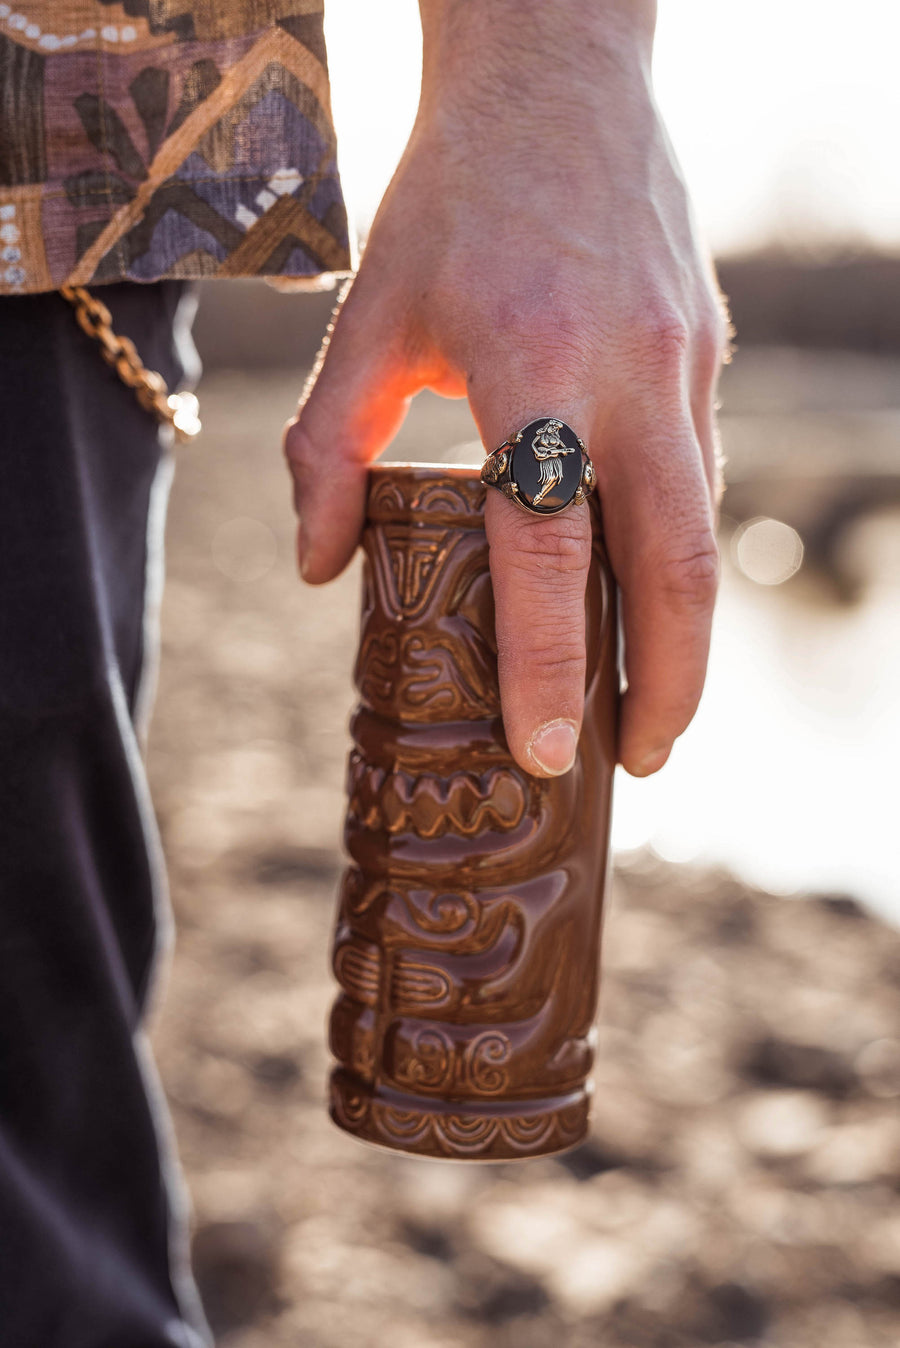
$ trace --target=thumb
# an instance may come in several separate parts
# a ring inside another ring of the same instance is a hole
[[[284,451],[294,484],[294,504],[298,517],[298,561],[303,578],[314,585],[331,580],[348,564],[358,544],[364,520],[367,467],[387,445],[401,425],[415,389],[401,352],[399,336],[392,342],[380,321],[383,312],[391,312],[376,287],[368,287],[360,274],[339,309],[320,353],[317,370],[295,418],[285,427]]]

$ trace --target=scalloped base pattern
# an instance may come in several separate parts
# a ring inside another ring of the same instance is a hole
[[[371,1087],[338,1068],[330,1079],[330,1116],[337,1126],[360,1139],[387,1148],[443,1159],[504,1161],[543,1156],[570,1149],[584,1139],[588,1130],[589,1093],[565,1097],[565,1103],[545,1102],[527,1114],[493,1108],[480,1110],[391,1093],[390,1098],[381,1098]]]

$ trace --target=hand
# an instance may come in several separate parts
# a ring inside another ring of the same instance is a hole
[[[718,568],[713,524],[719,486],[713,394],[727,334],[710,264],[695,241],[686,194],[653,103],[648,76],[653,17],[631,0],[493,0],[489,7],[461,0],[422,0],[424,55],[423,97],[410,142],[376,217],[359,271],[338,314],[320,368],[284,441],[294,481],[302,575],[311,583],[327,582],[344,568],[358,544],[363,520],[366,466],[390,443],[415,393],[427,386],[448,397],[466,396],[488,451],[535,417],[552,414],[567,421],[586,443],[595,465],[609,555],[622,595],[626,677],[618,755],[628,772],[643,776],[660,768],[696,709],[704,679]],[[581,719],[585,679],[584,596],[590,551],[589,512],[577,505],[555,518],[530,517],[496,492],[488,492],[485,517],[495,598],[502,710],[511,752],[528,772],[554,776],[571,766]]]

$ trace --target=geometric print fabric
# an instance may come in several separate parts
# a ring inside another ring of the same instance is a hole
[[[0,293],[21,293],[120,280],[253,275],[302,277],[351,268],[347,221],[338,178],[320,0],[41,0],[23,0],[20,6],[0,2]]]

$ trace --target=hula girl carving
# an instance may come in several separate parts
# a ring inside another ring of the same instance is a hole
[[[532,443],[532,450],[536,459],[540,464],[540,488],[533,500],[533,505],[538,505],[547,493],[561,481],[563,474],[563,467],[560,461],[561,456],[576,453],[575,448],[566,446],[560,438],[559,432],[563,424],[560,420],[551,419],[537,431]]]

